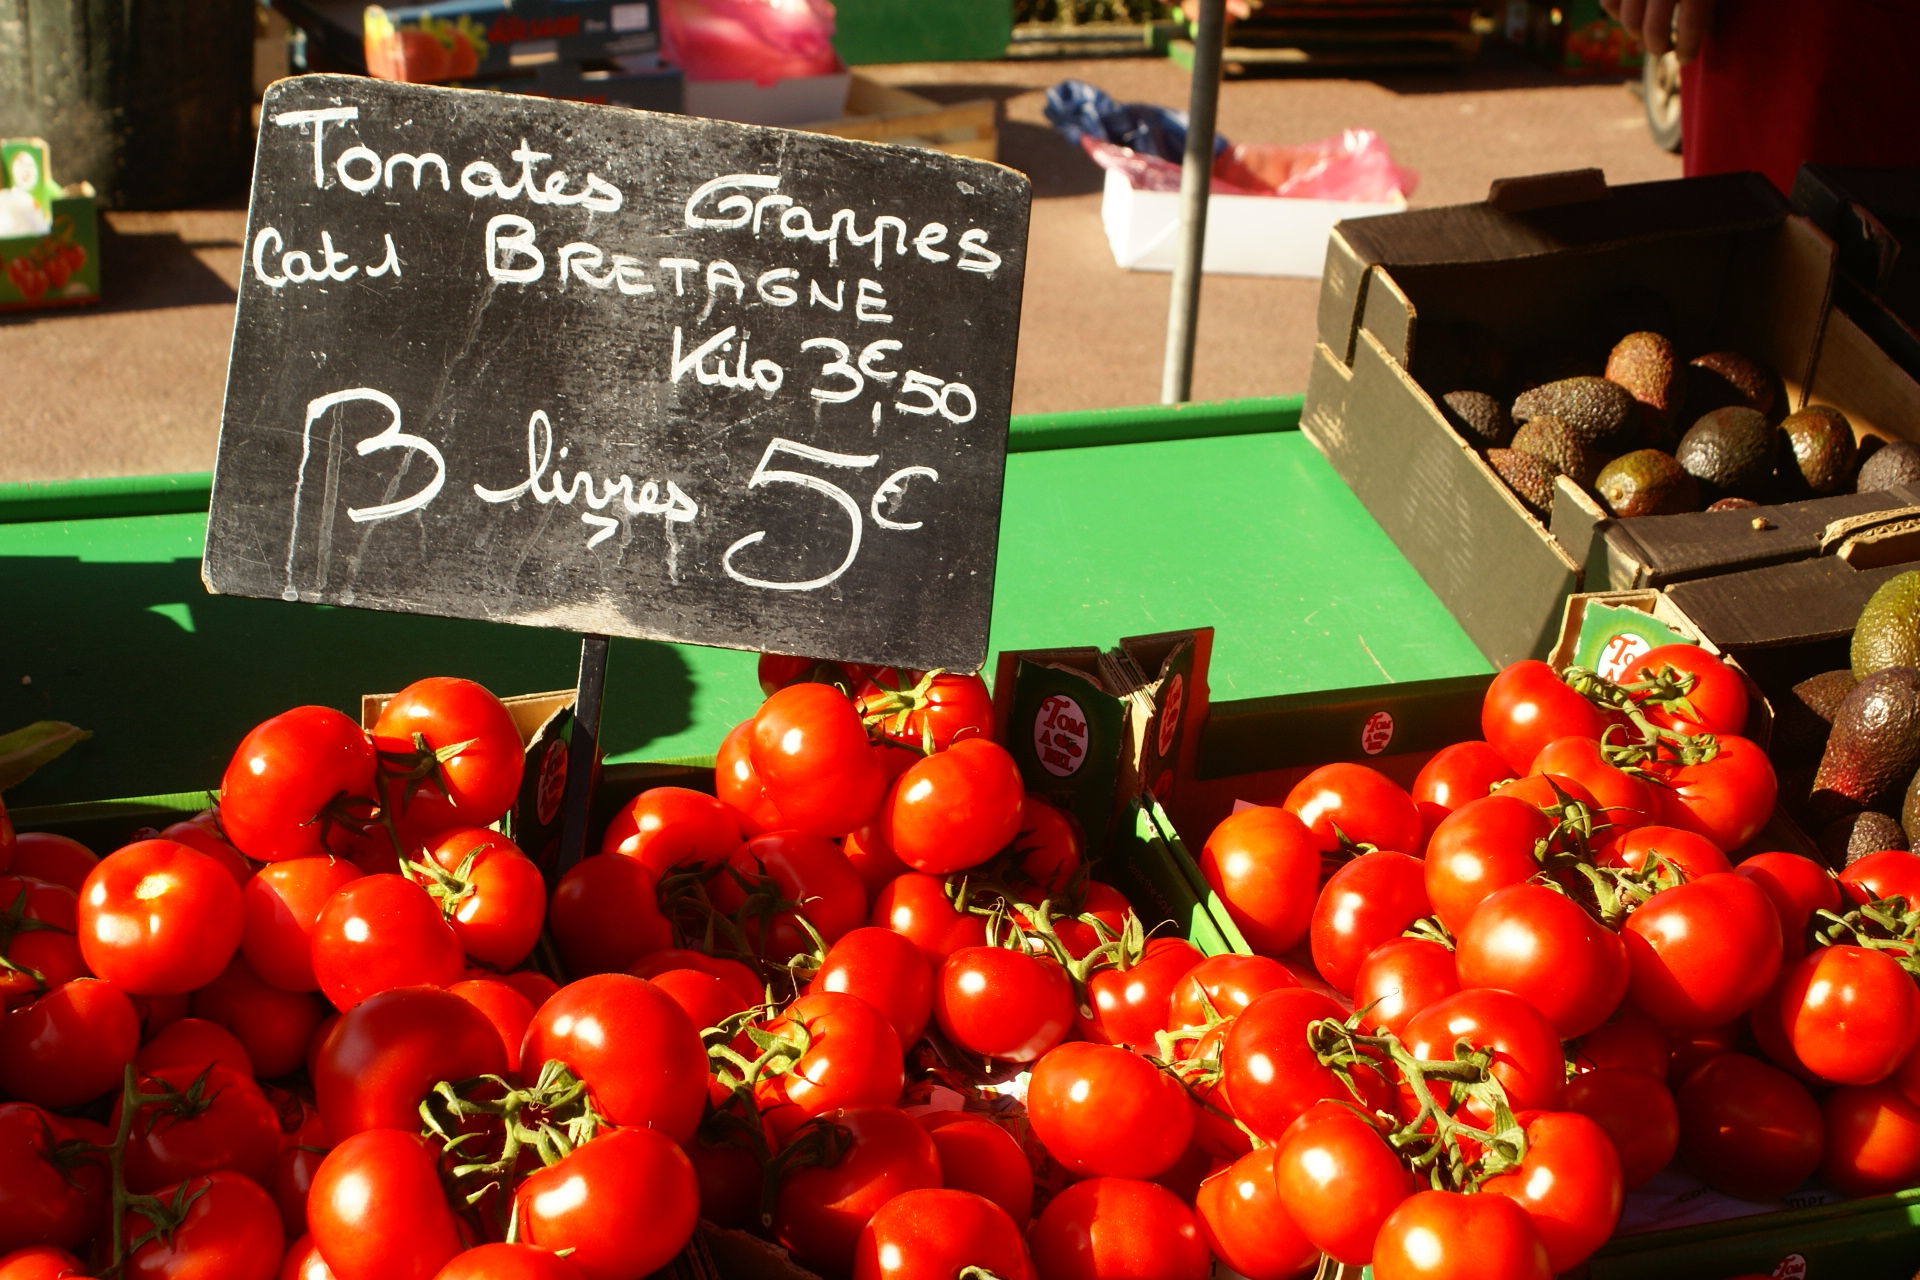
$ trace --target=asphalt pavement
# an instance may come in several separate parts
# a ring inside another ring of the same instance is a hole
[[[214,458],[244,231],[244,200],[181,213],[108,213],[100,247],[106,301],[96,307],[0,316],[0,482],[208,470]],[[1127,59],[870,66],[861,72],[947,103],[989,96],[1003,103],[999,159],[1031,176],[1035,194],[1015,394],[1017,414],[1147,403],[1158,399],[1170,277],[1116,268],[1100,223],[1101,170],[1047,126],[1040,106],[1045,89],[1066,78],[1089,80],[1121,100],[1186,105],[1187,73],[1163,59]],[[1233,80],[1222,87],[1218,129],[1236,142],[1303,143],[1362,126],[1379,132],[1399,164],[1419,174],[1415,206],[1480,200],[1496,177],[1596,166],[1615,184],[1680,176],[1680,162],[1650,142],[1639,102],[1619,80],[1566,77],[1496,53],[1459,72],[1384,74],[1367,78],[1295,75]],[[1193,396],[1199,400],[1303,391],[1312,348],[1318,280],[1208,276],[1203,290]]]

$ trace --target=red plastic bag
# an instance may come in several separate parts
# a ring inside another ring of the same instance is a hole
[[[693,81],[752,80],[763,86],[785,79],[838,73],[845,69],[831,43],[836,15],[830,0],[664,0],[662,7],[663,55]]]

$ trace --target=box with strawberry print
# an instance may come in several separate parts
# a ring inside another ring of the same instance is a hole
[[[0,310],[28,309],[97,301],[100,295],[98,243],[95,192],[86,181],[61,187],[52,180],[47,143],[37,137],[0,139],[0,267]]]

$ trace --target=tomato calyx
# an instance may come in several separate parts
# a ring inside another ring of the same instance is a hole
[[[106,1155],[110,1194],[110,1252],[101,1276],[114,1280],[121,1275],[130,1256],[156,1239],[170,1243],[194,1202],[207,1190],[208,1183],[204,1175],[182,1181],[168,1202],[155,1196],[130,1193],[125,1180],[125,1155],[138,1114],[150,1105],[174,1105],[184,1096],[169,1084],[164,1092],[148,1093],[140,1087],[140,1073],[131,1061],[124,1068],[117,1124],[110,1143],[103,1145],[74,1140],[61,1143],[56,1150],[64,1174],[74,1164],[101,1154]],[[152,1224],[129,1244],[126,1238],[126,1217],[130,1213],[137,1213]],[[198,1090],[211,1070],[211,1065],[196,1080],[188,1092]]]
[[[795,1129],[777,1154],[764,1163],[760,1223],[763,1229],[772,1229],[777,1192],[785,1179],[799,1169],[809,1167],[830,1168],[840,1163],[853,1146],[853,1134],[849,1128],[824,1116],[816,1116],[806,1121]]]
[[[1653,679],[1622,684],[1611,681],[1589,668],[1572,665],[1560,675],[1565,684],[1604,711],[1612,711],[1624,717],[1640,735],[1639,743],[1614,745],[1603,742],[1603,755],[1618,768],[1655,760],[1664,749],[1681,766],[1703,763],[1714,758],[1720,749],[1717,737],[1709,732],[1690,736],[1655,724],[1645,715],[1647,706],[1691,716],[1693,710],[1684,695],[1693,688],[1694,675],[1668,668]]]
[[[1361,1029],[1362,1010],[1343,1022],[1324,1018],[1308,1024],[1306,1034],[1319,1062],[1333,1071],[1353,1096],[1353,1102],[1341,1101],[1364,1120],[1383,1130],[1383,1137],[1413,1172],[1436,1190],[1472,1191],[1488,1180],[1518,1168],[1526,1156],[1525,1130],[1513,1116],[1504,1087],[1492,1073],[1493,1051],[1472,1046],[1463,1036],[1455,1041],[1453,1060],[1440,1062],[1414,1058],[1397,1036],[1384,1030],[1368,1033]],[[1352,1073],[1362,1069],[1383,1075],[1383,1058],[1419,1105],[1417,1113],[1400,1123],[1387,1112],[1368,1112]],[[1493,1116],[1492,1129],[1478,1129],[1458,1118],[1470,1101]],[[1439,1104],[1434,1084],[1446,1084],[1446,1105]]]
[[[26,914],[29,896],[26,885],[22,884],[21,889],[4,911],[0,911],[0,974],[23,974],[33,982],[33,993],[38,994],[49,990],[45,974],[41,971],[10,959],[12,945],[16,938],[23,934],[41,931],[53,932],[72,936],[72,932],[50,922],[31,917]]]
[[[593,1106],[586,1086],[562,1061],[547,1060],[531,1086],[519,1089],[500,1076],[486,1075],[459,1082],[439,1081],[419,1106],[425,1136],[440,1142],[443,1154],[454,1162],[448,1172],[455,1190],[465,1204],[477,1210],[490,1197],[505,1227],[512,1197],[506,1194],[529,1149],[549,1168],[606,1128],[606,1122]],[[499,1154],[491,1159],[466,1159],[469,1147],[498,1138]]]
[[[1866,891],[1867,903],[1843,914],[1821,909],[1813,913],[1812,942],[1817,947],[1847,945],[1885,952],[1911,976],[1920,978],[1920,906],[1909,906],[1905,897],[1897,894],[1883,898]]]
[[[871,731],[876,729],[895,742],[903,744],[914,715],[920,714],[920,750],[925,755],[934,755],[936,750],[931,722],[923,713],[934,705],[930,693],[937,677],[947,674],[944,669],[937,668],[926,671],[914,682],[911,671],[898,673],[896,684],[889,684],[878,671],[867,679],[876,691],[856,698],[863,721]]]
[[[760,874],[751,876],[729,863],[720,868],[675,865],[658,883],[659,908],[672,926],[675,946],[699,950],[712,957],[738,960],[757,970],[766,966],[799,975],[817,970],[829,947],[802,910],[807,900],[787,899],[762,862]],[[783,915],[806,934],[811,948],[782,961],[767,956],[753,938],[771,939],[776,918]],[[744,900],[731,914],[714,904],[707,886],[716,875],[729,876]],[[749,933],[748,922],[755,924],[758,933]]]
[[[1399,936],[1434,942],[1442,946],[1449,952],[1457,952],[1457,943],[1453,934],[1437,916],[1429,915],[1414,920]]]
[[[454,870],[448,870],[428,857],[404,862],[404,866],[414,880],[422,885],[439,906],[444,920],[451,922],[457,918],[460,906],[478,890],[472,877],[472,870],[481,852],[490,847],[482,843],[468,851]]]

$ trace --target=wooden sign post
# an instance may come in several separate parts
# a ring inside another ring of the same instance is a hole
[[[586,633],[576,731],[597,736],[606,636],[620,635],[926,668],[978,669],[986,653],[1028,219],[1028,182],[1010,169],[941,153],[621,109],[333,76],[304,76],[274,85],[264,104],[203,573],[211,592],[562,628]],[[562,863],[577,857],[585,830],[570,817]]]

